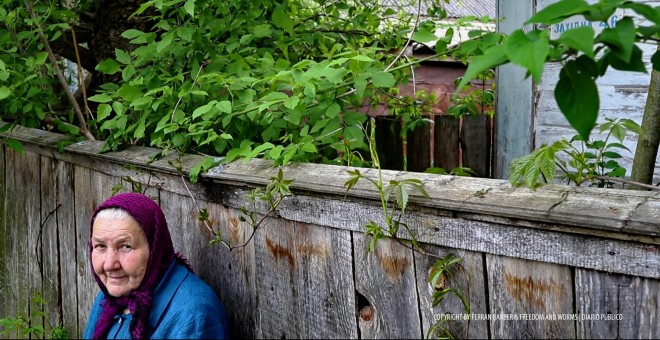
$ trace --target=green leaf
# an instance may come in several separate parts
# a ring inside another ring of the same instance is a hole
[[[363,55],[357,55],[353,57],[350,59],[354,60],[366,62],[374,62],[374,59],[371,58],[367,56]]]
[[[606,44],[618,58],[627,63],[630,63],[633,56],[633,49],[635,46],[635,38],[636,32],[634,23],[630,17],[624,17],[623,19],[618,21],[615,27],[603,29],[597,40]]]
[[[192,114],[192,118],[195,119],[200,116],[207,113],[213,108],[216,103],[212,101],[212,102],[206,104],[201,106],[194,110]]]
[[[608,173],[607,172],[607,176],[616,177],[625,177],[626,169],[622,167],[620,167]]]
[[[294,125],[299,125],[302,117],[302,112],[301,112],[297,110],[294,110],[292,111],[284,117],[284,119]]]
[[[95,67],[96,70],[105,74],[113,74],[119,71],[120,69],[120,65],[113,59],[105,59]]]
[[[143,97],[139,98],[130,103],[129,107],[140,108],[145,107],[149,105],[153,102],[154,98],[150,97]]]
[[[509,62],[509,59],[507,55],[505,46],[501,45],[497,45],[489,48],[485,51],[483,55],[475,56],[469,64],[464,75],[455,92],[460,93],[464,86],[476,76],[484,71]]]
[[[590,6],[585,0],[563,0],[550,5],[539,11],[529,19],[526,22],[526,24],[535,23],[547,24],[548,25],[558,23],[571,16],[588,12]]]
[[[294,22],[291,18],[290,15],[282,10],[283,6],[278,6],[273,12],[272,16],[272,20],[275,25],[281,28],[290,34],[294,33]]]
[[[88,98],[88,102],[89,101],[100,103],[106,103],[112,101],[112,97],[111,97],[107,94],[103,93],[101,94],[95,95]]]
[[[438,40],[438,37],[432,32],[428,30],[423,29],[419,29],[421,30],[417,30],[412,36],[411,39],[417,42],[424,43],[430,42],[433,41]]]
[[[221,101],[216,104],[215,105],[217,109],[221,112],[226,113],[231,113],[232,111],[232,103],[229,101],[228,101],[224,100],[226,101]]]
[[[382,71],[377,71],[371,74],[371,76],[374,86],[381,88],[390,88],[394,86],[395,84],[395,79],[393,75],[391,73]]]
[[[5,86],[1,86],[3,87],[0,87],[0,100],[3,99],[4,99],[10,96],[12,92],[12,90]]]
[[[318,152],[317,149],[313,143],[309,142],[302,144],[300,150],[309,153],[316,153]]]
[[[633,48],[632,55],[629,61],[627,62],[621,59],[618,53],[616,53],[612,50],[606,54],[606,62],[610,64],[614,68],[618,70],[638,72],[647,73],[646,66],[643,60],[643,52],[636,44]]]
[[[356,95],[359,97],[363,97],[365,94],[366,88],[368,84],[368,80],[369,76],[366,74],[360,74],[356,77],[354,85],[355,83]]]
[[[293,110],[298,104],[300,100],[301,99],[296,96],[292,96],[287,99],[284,102],[285,107],[286,107]]]
[[[195,0],[188,0],[184,3],[184,7],[183,7],[186,13],[190,15],[190,16],[194,18],[195,10]]]
[[[158,41],[156,44],[156,52],[159,53],[161,52],[171,44],[173,40],[174,36],[175,35],[171,33],[173,32],[169,32],[164,35],[163,34],[162,40]]]
[[[569,122],[577,131],[583,140],[588,140],[591,131],[596,123],[599,107],[599,101],[598,90],[594,79],[577,67],[576,61],[570,61],[561,69],[559,80],[555,88],[555,98],[560,109]]]
[[[506,42],[506,53],[510,61],[526,68],[532,76],[535,83],[539,82],[550,48],[548,37],[548,31],[541,31],[541,33],[535,33],[538,31],[533,31],[526,35],[522,30],[515,30],[509,37]]]
[[[135,29],[128,29],[121,34],[121,36],[127,39],[132,39],[136,38],[145,34],[145,33],[139,30]]]
[[[192,28],[187,26],[182,26],[184,27],[180,27],[177,31],[177,36],[184,40],[189,42],[192,41],[192,38],[195,32],[196,31]]]
[[[616,152],[610,151],[605,151],[604,153],[603,151],[603,156],[608,158],[615,159],[619,159],[624,157],[620,154]]]
[[[7,138],[6,141],[7,145],[15,151],[21,154],[22,154],[24,150],[21,142],[12,138]]]
[[[100,104],[97,109],[97,119],[98,121],[102,121],[108,117],[112,111],[112,108],[107,104]]]
[[[272,35],[271,26],[270,24],[261,24],[263,25],[259,25],[252,28],[252,34],[257,38],[259,38],[268,37]]]
[[[593,59],[594,57],[593,44],[594,46],[594,31],[592,27],[586,26],[582,26],[577,28],[571,29],[565,32],[560,36],[558,40],[562,43],[569,47],[582,52],[589,57]]]
[[[255,148],[248,155],[243,158],[243,162],[247,163],[249,160],[260,155],[262,153],[267,150],[269,150],[275,147],[276,146],[271,143],[267,142],[265,143],[260,145]]]
[[[130,54],[127,52],[120,49],[115,49],[116,60],[121,63],[124,64],[130,64],[131,60]]]

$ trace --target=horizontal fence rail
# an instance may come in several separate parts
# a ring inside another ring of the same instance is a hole
[[[652,192],[549,186],[534,190],[512,187],[507,181],[382,170],[383,181],[417,178],[423,181],[431,199],[411,194],[411,207],[403,218],[427,253],[442,256],[450,253],[462,258],[462,269],[450,283],[465,292],[472,315],[470,322],[463,320],[465,311],[459,300],[451,295],[434,308],[427,276],[435,258],[412,250],[394,240],[381,240],[371,254],[365,251],[370,240],[362,227],[371,220],[384,224],[377,190],[364,180],[346,192],[347,167],[312,164],[293,164],[282,168],[285,178],[295,179],[291,187],[294,195],[285,199],[244,248],[229,251],[221,245],[208,245],[213,236],[199,218],[198,208],[208,210],[209,223],[234,245],[251,239],[252,227],[241,220],[241,208],[252,207],[247,195],[254,188],[266,186],[278,171],[270,162],[257,159],[218,166],[201,176],[199,183],[191,184],[169,163],[179,155],[171,154],[154,161],[150,158],[162,150],[135,146],[119,152],[101,153],[103,142],[79,142],[56,151],[64,136],[22,127],[8,134],[23,143],[23,154],[4,146],[0,150],[0,259],[0,303],[6,316],[27,315],[39,308],[29,301],[36,292],[44,296],[45,317],[31,320],[33,326],[64,324],[72,336],[80,336],[97,289],[86,257],[90,215],[95,207],[117,190],[142,189],[159,202],[165,212],[176,249],[189,257],[198,274],[213,287],[229,311],[232,336],[250,338],[423,338],[436,321],[444,318],[455,338],[660,338],[660,195]],[[201,160],[200,156],[184,155],[179,158],[185,174]],[[378,170],[361,168],[361,172],[375,179]],[[266,207],[258,206],[258,214],[267,213]]]

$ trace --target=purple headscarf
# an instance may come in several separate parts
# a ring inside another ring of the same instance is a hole
[[[121,193],[110,198],[98,206],[92,215],[91,228],[93,232],[94,219],[100,210],[111,208],[118,208],[127,212],[138,222],[145,234],[149,247],[149,256],[144,277],[138,288],[124,297],[114,297],[109,294],[107,289],[95,272],[92,265],[92,274],[104,295],[102,303],[102,312],[95,327],[93,335],[93,339],[105,339],[114,321],[114,316],[121,313],[128,308],[133,315],[130,327],[130,335],[135,339],[141,339],[147,336],[146,330],[152,305],[152,294],[175,258],[181,263],[185,265],[192,271],[189,262],[180,254],[175,252],[165,217],[159,205],[147,196],[137,193]],[[90,233],[89,247],[90,255],[90,264],[93,247]]]

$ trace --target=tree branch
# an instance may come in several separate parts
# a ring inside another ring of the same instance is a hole
[[[644,188],[651,190],[655,190],[660,191],[660,187],[648,184],[646,184],[638,182],[631,180],[627,180],[622,178],[605,176],[594,176],[594,178],[601,180],[618,182],[626,184],[635,185],[639,187]]]
[[[74,109],[75,114],[79,121],[80,133],[90,140],[96,140],[88,129],[82,112],[61,70],[53,52],[49,45],[48,41],[44,35],[40,25],[36,21],[36,16],[29,1],[30,0],[24,0],[24,4],[32,19],[35,20],[35,24],[37,27],[37,32],[48,54],[49,59],[55,70],[58,78],[66,93],[68,98]]]

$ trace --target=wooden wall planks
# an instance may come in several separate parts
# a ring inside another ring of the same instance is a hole
[[[88,258],[89,217],[96,206],[111,195],[112,188],[121,183],[129,189],[121,177],[130,176],[147,188],[146,193],[161,203],[168,220],[175,247],[189,257],[200,276],[214,288],[228,309],[234,337],[384,338],[423,337],[439,314],[460,315],[464,312],[458,300],[450,296],[439,307],[431,308],[431,291],[426,278],[433,259],[412,251],[393,241],[379,242],[376,253],[364,253],[369,237],[363,234],[363,225],[370,219],[382,224],[382,216],[371,187],[361,183],[347,194],[342,189],[346,168],[299,164],[285,168],[285,178],[295,177],[294,195],[281,205],[277,216],[269,217],[247,247],[230,251],[220,245],[209,246],[212,235],[199,220],[196,206],[179,176],[160,159],[149,167],[143,163],[154,150],[142,148],[100,155],[95,143],[78,144],[61,155],[27,141],[25,155],[6,150],[0,168],[4,167],[3,188],[20,188],[24,190],[4,190],[3,230],[10,234],[4,243],[5,271],[16,275],[2,277],[6,314],[25,311],[31,287],[41,286],[46,294],[55,322],[61,307],[61,317],[74,336],[83,331],[92,299],[99,290],[92,278]],[[617,190],[546,188],[534,192],[505,186],[501,181],[420,174],[434,200],[412,202],[413,207],[404,218],[428,252],[440,255],[453,253],[463,258],[463,269],[454,283],[469,296],[472,313],[481,315],[562,314],[581,315],[621,313],[622,320],[472,320],[467,331],[470,338],[551,337],[658,337],[659,271],[657,195]],[[277,170],[256,159],[248,164],[235,163],[210,171],[198,184],[187,184],[200,208],[208,209],[211,224],[235,245],[248,240],[251,227],[239,220],[241,206],[246,206],[248,189],[265,184]],[[42,224],[43,272],[35,264],[25,264]],[[463,338],[468,324],[456,321],[449,324],[454,336]],[[406,173],[383,172],[383,180],[401,179]],[[187,156],[183,167],[188,170],[197,158]],[[129,170],[124,164],[142,164],[143,171]],[[548,207],[546,217],[553,222],[542,222],[542,207]],[[61,289],[51,278],[59,271]],[[45,217],[58,206],[53,217]]]

